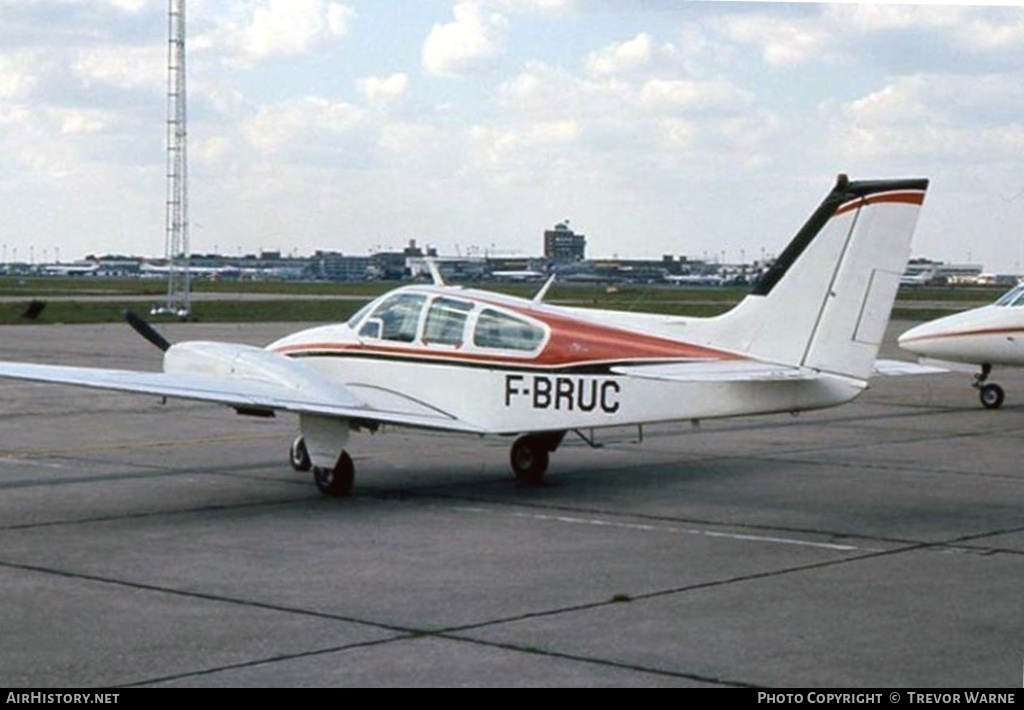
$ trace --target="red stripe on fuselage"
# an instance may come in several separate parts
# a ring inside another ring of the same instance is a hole
[[[513,308],[518,312],[543,322],[551,328],[551,335],[545,347],[536,360],[540,364],[556,366],[597,361],[610,361],[652,359],[676,359],[725,360],[740,359],[737,355],[687,343],[584,321],[548,312]]]
[[[901,341],[905,343],[947,339],[961,337],[966,337],[982,335],[1006,335],[1011,334],[1024,333],[1024,328],[1020,327],[1005,327],[1003,328],[988,328],[959,331],[950,331],[926,335],[916,336],[912,338],[907,338]]]
[[[314,342],[291,345],[280,348],[278,352],[287,355],[341,354],[364,355],[385,355],[392,358],[427,359],[450,362],[555,368],[574,367],[600,363],[631,361],[700,360],[730,360],[743,359],[739,355],[660,337],[588,322],[557,314],[495,302],[502,307],[546,324],[550,330],[550,335],[543,349],[533,357],[528,352],[518,356],[508,352],[490,353],[483,349],[466,350],[426,345],[420,343],[392,344],[387,341],[369,341],[361,343]],[[485,299],[473,299],[485,303]]]

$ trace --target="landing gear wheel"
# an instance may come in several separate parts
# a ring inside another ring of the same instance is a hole
[[[302,472],[310,471],[312,465],[308,451],[303,436],[299,435],[292,443],[290,451],[290,464],[295,471]]]
[[[523,483],[536,484],[541,481],[549,465],[550,453],[548,446],[539,438],[530,436],[525,436],[518,438],[511,448],[510,455],[510,465],[515,478]]]
[[[987,384],[980,387],[979,394],[980,401],[984,408],[989,409],[999,409],[1004,402],[1005,396],[1004,390],[997,384]]]
[[[353,461],[347,453],[343,451],[333,469],[318,467],[313,467],[314,481],[318,490],[327,497],[345,497],[350,493],[353,487],[355,474]]]

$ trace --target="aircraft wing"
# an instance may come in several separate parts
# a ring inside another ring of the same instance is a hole
[[[293,387],[283,383],[250,378],[213,375],[135,371],[8,362],[0,362],[0,377],[188,399],[224,404],[243,411],[256,412],[283,411],[418,427],[450,430],[474,433],[484,433],[481,429],[438,410],[427,409],[421,406],[417,411],[384,408],[367,404],[342,385],[323,378],[313,387]]]
[[[750,360],[727,360],[723,361],[693,361],[662,364],[618,366],[612,368],[613,373],[642,378],[679,382],[772,382],[816,379],[820,374],[813,369],[781,365]]]

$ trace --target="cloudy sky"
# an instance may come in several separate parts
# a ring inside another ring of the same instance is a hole
[[[306,254],[320,248],[359,254],[416,239],[442,251],[538,254],[543,230],[564,219],[587,236],[590,256],[659,257],[665,253],[747,260],[780,251],[842,170],[857,178],[924,176],[933,180],[915,241],[915,255],[982,264],[990,271],[1024,271],[1024,6],[882,5],[643,0],[187,0],[192,251],[250,252],[263,248]],[[97,251],[161,255],[164,245],[167,0],[0,0],[0,238],[6,258],[69,261]]]

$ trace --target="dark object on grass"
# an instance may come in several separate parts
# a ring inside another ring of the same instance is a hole
[[[35,321],[39,317],[47,305],[46,302],[38,299],[33,299],[28,305],[22,314],[22,318]]]

